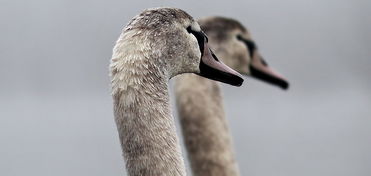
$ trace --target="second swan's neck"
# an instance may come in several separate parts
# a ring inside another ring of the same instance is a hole
[[[133,66],[132,62],[116,63],[114,59],[111,66],[113,90],[114,107],[115,119],[117,126],[127,170],[129,176],[154,176],[158,175],[171,176],[185,176],[185,167],[181,152],[179,141],[176,134],[175,124],[170,110],[168,90],[168,77],[150,64],[144,62]],[[125,68],[116,70],[115,68]]]
[[[192,74],[183,74],[185,75],[178,76],[175,85],[176,102],[186,147],[192,170],[194,176],[239,176],[238,166],[235,160],[231,135],[229,131],[227,120],[225,116],[220,87],[218,83]]]

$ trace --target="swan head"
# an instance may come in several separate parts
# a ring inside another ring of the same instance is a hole
[[[201,29],[198,23],[188,14],[181,9],[173,8],[153,8],[144,11],[132,19],[124,29],[120,37],[115,46],[112,61],[113,65],[118,60],[122,59],[133,63],[142,60],[141,64],[146,65],[145,68],[150,67],[161,72],[170,78],[182,73],[195,73],[201,76],[233,85],[238,86],[242,84],[243,80],[241,75],[218,60],[217,58],[209,48],[207,37]]]
[[[244,26],[237,21],[233,19],[222,17],[208,17],[198,20],[201,27],[210,38],[210,44],[216,51],[218,55],[223,61],[225,63],[233,69],[244,75],[248,75],[263,81],[280,87],[283,89],[288,89],[289,85],[288,81],[281,75],[273,70],[267,63],[263,58],[259,52],[256,44],[252,38],[250,34]]]

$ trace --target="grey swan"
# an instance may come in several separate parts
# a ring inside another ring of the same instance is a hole
[[[175,84],[175,88],[176,102],[185,144],[190,162],[192,171],[194,176],[239,176],[239,171],[238,166],[235,159],[231,135],[229,131],[228,124],[225,115],[220,87],[217,82],[206,79],[190,74],[185,74],[177,77]],[[209,37],[209,42],[211,47],[222,61],[232,68],[244,75],[248,75],[274,85],[287,89],[289,85],[285,78],[271,69],[263,59],[258,50],[254,41],[245,27],[237,21],[233,19],[221,17],[208,17],[198,20],[201,27]]]
[[[129,176],[182,176],[186,175],[184,163],[169,103],[168,84],[169,79],[179,74],[186,73],[195,73],[201,76],[240,87],[243,81],[241,75],[218,60],[209,48],[207,40],[198,23],[188,14],[182,10],[174,8],[155,8],[145,10],[131,20],[124,29],[114,47],[110,65],[111,88],[113,100],[114,114],[127,172]]]

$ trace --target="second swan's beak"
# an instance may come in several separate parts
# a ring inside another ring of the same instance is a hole
[[[260,57],[257,57],[253,59],[251,64],[250,67],[251,76],[266,82],[280,87],[285,90],[288,89],[289,85],[288,81],[282,76],[269,67],[265,61]]]
[[[218,59],[210,49],[206,41],[204,44],[203,51],[200,64],[200,71],[199,75],[213,80],[218,81],[229,84],[235,86],[241,86],[244,80],[243,81],[242,75],[232,69],[223,63],[218,60]]]

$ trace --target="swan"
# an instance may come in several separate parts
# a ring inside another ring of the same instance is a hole
[[[194,176],[239,176],[238,166],[236,162],[233,149],[232,140],[225,115],[220,87],[217,82],[209,80],[190,74],[184,74],[176,78],[175,86],[176,104],[179,114],[184,141],[190,162],[192,171]],[[263,59],[259,53],[255,44],[246,28],[237,21],[233,19],[222,17],[206,17],[198,21],[202,28],[208,36],[210,45],[223,62],[243,75],[249,75],[266,82],[280,87],[283,89],[287,89],[289,85],[285,78],[271,69]]]
[[[240,87],[243,81],[241,75],[219,61],[209,48],[206,36],[201,30],[199,24],[187,13],[181,9],[171,8],[154,8],[145,10],[131,20],[124,29],[114,47],[110,65],[111,88],[113,100],[113,110],[127,172],[129,176],[157,176],[161,175],[172,176],[186,176],[184,163],[181,153],[180,146],[169,104],[168,83],[169,79],[179,74],[186,73],[195,73],[201,76]]]

